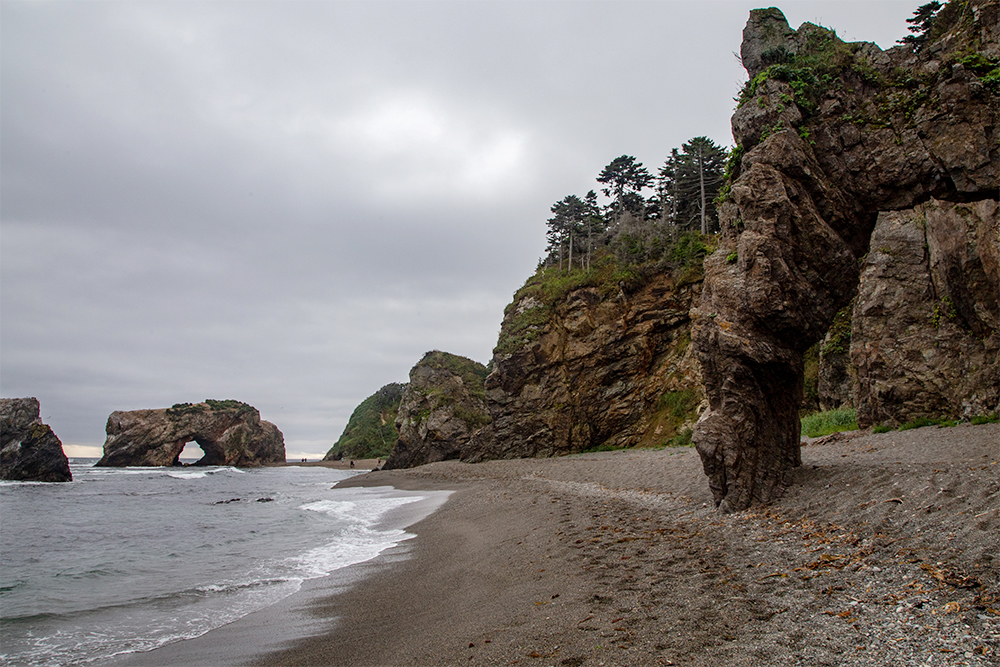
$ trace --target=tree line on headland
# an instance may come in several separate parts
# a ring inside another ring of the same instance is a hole
[[[596,180],[608,202],[600,205],[596,191],[592,189],[582,198],[575,194],[568,195],[551,206],[552,215],[547,222],[547,255],[542,264],[571,270],[576,267],[590,271],[593,258],[598,249],[610,246],[620,263],[640,263],[656,255],[686,232],[696,231],[704,235],[718,230],[717,198],[726,177],[726,168],[731,152],[701,135],[673,150],[655,176],[633,156],[622,155],[603,168]]]

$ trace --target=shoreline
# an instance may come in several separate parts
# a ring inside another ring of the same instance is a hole
[[[994,557],[1000,525],[1000,423],[873,434],[863,431],[832,435],[802,445],[803,463],[785,497],[769,506],[727,516],[716,513],[697,453],[691,448],[653,451],[625,450],[547,459],[521,459],[470,464],[448,461],[406,470],[378,471],[350,478],[337,486],[391,486],[403,490],[454,490],[447,503],[407,529],[418,536],[366,563],[351,566],[252,616],[188,642],[185,649],[165,647],[132,664],[180,664],[171,657],[221,655],[236,642],[241,649],[224,663],[267,667],[282,665],[433,665],[449,664],[588,665],[879,665],[890,664],[995,665],[1000,656],[1000,557]],[[346,576],[362,576],[358,585],[341,586]]]
[[[313,461],[292,461],[286,460],[285,462],[268,464],[264,467],[321,467],[342,470],[348,470],[369,471],[374,469],[381,460],[383,464],[385,459],[353,459],[354,467],[349,466],[352,460],[346,458],[340,461],[315,460]]]
[[[216,667],[243,665],[258,658],[262,654],[286,648],[296,641],[333,632],[338,624],[335,617],[316,617],[312,610],[316,605],[361,585],[380,571],[408,559],[417,534],[411,529],[447,501],[451,490],[422,488],[417,490],[389,489],[389,497],[421,496],[419,501],[405,503],[385,512],[371,528],[378,531],[402,531],[406,534],[395,545],[385,549],[373,558],[338,568],[325,575],[303,580],[298,590],[270,605],[259,609],[193,638],[174,641],[152,650],[126,653],[99,661],[94,664],[121,667],[159,667],[165,665]],[[385,490],[387,485],[369,484],[351,486]],[[360,474],[340,482],[357,478]]]

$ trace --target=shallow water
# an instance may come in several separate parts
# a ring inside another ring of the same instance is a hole
[[[226,467],[192,468],[94,468],[91,461],[71,464],[74,482],[61,484],[0,482],[0,658],[12,665],[77,665],[128,652],[149,650],[177,640],[194,637],[274,603],[298,590],[303,581],[373,557],[413,535],[381,524],[394,510],[425,499],[428,494],[397,491],[388,487],[373,489],[331,489],[336,482],[359,473],[316,467],[241,469]]]

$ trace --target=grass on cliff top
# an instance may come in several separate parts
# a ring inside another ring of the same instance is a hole
[[[395,422],[405,385],[398,383],[389,383],[367,398],[354,410],[341,436],[324,458],[331,459],[339,455],[357,459],[387,457],[398,440],[398,433]]]
[[[482,364],[466,357],[435,350],[426,353],[416,366],[425,366],[450,372],[460,377],[465,387],[470,394],[481,399],[485,399],[484,382],[489,373],[488,368]]]
[[[207,410],[211,411],[230,410],[237,410],[241,412],[254,410],[254,408],[248,404],[238,400],[230,399],[219,400],[215,399],[206,399],[204,402],[195,404],[189,403],[178,403],[173,405],[165,411],[168,417],[179,417],[188,414],[194,414],[203,413]]]
[[[855,65],[853,57],[856,47],[841,40],[833,30],[813,25],[804,48],[794,54],[781,46],[765,51],[761,56],[767,68],[745,84],[737,100],[738,109],[755,97],[759,88],[769,79],[783,81],[790,86],[794,94],[794,102],[806,116],[814,112],[823,93],[837,84],[841,72]],[[859,72],[865,79],[871,76],[870,71]]]
[[[823,98],[833,90],[852,91],[859,86],[874,87],[871,108],[847,110],[840,119],[860,125],[886,128],[912,124],[918,110],[931,101],[935,82],[956,63],[975,75],[983,86],[994,95],[1000,95],[1000,61],[982,52],[981,33],[975,27],[974,12],[969,11],[967,2],[954,0],[945,4],[933,19],[923,49],[947,36],[943,67],[938,74],[929,74],[903,67],[887,72],[875,68],[868,58],[858,54],[864,43],[848,43],[840,39],[833,30],[809,24],[805,44],[794,54],[782,45],[765,51],[761,55],[765,69],[745,84],[736,100],[738,109],[754,99],[762,85],[769,79],[785,82],[794,92],[791,96],[781,95],[781,105],[793,103],[798,106],[807,124]],[[809,138],[808,128],[804,125],[798,129],[803,138]],[[765,107],[765,101],[758,98],[757,102]],[[761,135],[761,143],[769,132]]]
[[[524,298],[533,297],[546,306],[551,307],[563,300],[570,292],[587,287],[597,288],[602,297],[614,296],[623,287],[629,291],[634,291],[646,283],[651,276],[670,271],[679,283],[701,280],[702,274],[687,276],[691,269],[701,270],[703,259],[717,247],[717,237],[692,231],[683,233],[672,240],[655,237],[647,239],[625,233],[615,238],[609,246],[597,250],[589,271],[576,266],[571,270],[561,269],[557,266],[540,266],[536,271],[515,294],[513,300],[505,309],[505,315]]]
[[[622,291],[633,292],[641,288],[652,276],[670,271],[679,285],[700,281],[703,277],[703,259],[717,247],[717,238],[712,235],[703,235],[697,232],[685,232],[673,240],[645,239],[624,234],[615,239],[610,246],[599,249],[595,254],[590,271],[577,267],[566,271],[556,266],[540,266],[536,271],[514,295],[504,312],[504,321],[494,352],[495,356],[513,353],[536,338],[548,324],[556,307],[572,292],[585,288],[595,288],[602,299],[612,298]],[[511,310],[522,306],[522,311],[512,315]],[[531,307],[523,308],[529,302]]]

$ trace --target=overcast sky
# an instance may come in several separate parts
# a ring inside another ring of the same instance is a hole
[[[289,458],[319,457],[337,440],[355,406],[386,383],[406,381],[409,369],[427,350],[440,349],[488,362],[505,306],[542,256],[549,206],[569,193],[584,195],[607,162],[631,154],[654,172],[673,148],[700,134],[728,147],[733,99],[746,77],[735,55],[752,1],[532,2],[294,2],[3,2],[0,7],[0,388],[3,397],[35,396],[69,455],[99,455],[109,413],[227,397],[249,402],[283,431]],[[871,2],[785,2],[780,5],[794,28],[807,20],[831,27],[843,38],[893,46],[920,0]]]

